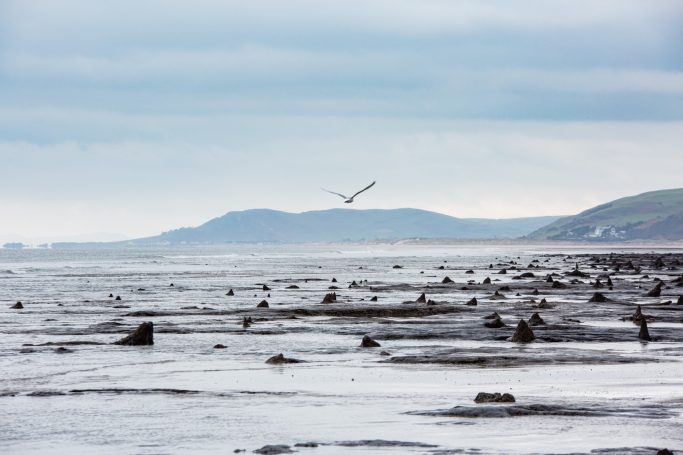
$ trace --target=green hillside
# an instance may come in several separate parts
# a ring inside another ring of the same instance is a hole
[[[589,240],[602,241],[646,239],[657,240],[683,240],[683,189],[672,189],[645,193],[635,196],[619,199],[587,210],[577,215],[560,219],[530,234],[527,238],[541,240]]]
[[[287,243],[392,240],[411,238],[434,239],[512,239],[521,237],[560,218],[556,216],[504,219],[487,219],[459,218],[423,210],[404,208],[405,209],[369,210],[335,209],[294,213],[265,209],[257,209],[230,212],[196,227],[189,227],[172,230],[153,237],[108,243],[53,243],[51,248],[108,248],[138,246],[180,245],[202,245],[232,243],[268,242]]]
[[[139,244],[159,243],[164,244],[208,244],[232,242],[317,242],[415,238],[443,238],[466,239],[513,238],[525,235],[559,218],[557,217],[543,217],[508,219],[464,219],[422,210],[405,208],[406,209],[371,210],[336,209],[298,213],[293,213],[264,209],[231,212],[193,228],[183,228],[167,232],[155,237],[128,242]]]

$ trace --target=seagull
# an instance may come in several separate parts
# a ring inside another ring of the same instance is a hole
[[[349,197],[340,193],[335,192],[322,188],[321,189],[329,193],[337,195],[343,198],[345,203],[352,203],[354,202],[354,198],[363,192],[375,185],[376,181],[373,181],[372,183],[363,189],[354,194],[353,196]]]

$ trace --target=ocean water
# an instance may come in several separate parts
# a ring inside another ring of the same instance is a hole
[[[528,293],[510,274],[495,274],[489,265],[540,262],[546,272],[568,270],[566,255],[610,252],[593,247],[563,249],[522,245],[345,245],[291,246],[254,245],[125,250],[0,250],[0,453],[117,453],[154,454],[251,452],[267,444],[284,444],[303,454],[489,453],[506,454],[586,453],[609,449],[614,453],[654,453],[664,447],[683,450],[683,313],[665,308],[649,329],[661,339],[642,344],[632,323],[615,316],[632,312],[626,305],[652,303],[639,295],[639,277],[615,275],[624,289],[619,305],[585,309],[588,286],[560,293],[541,289],[557,307],[541,312],[549,327],[537,333],[539,341],[522,346],[506,340],[519,319],[533,314]],[[306,314],[296,310],[319,309],[329,286],[337,286],[339,308],[409,308],[423,290],[438,303],[433,308],[456,308],[456,312],[413,317]],[[145,320],[155,324],[154,346],[111,345]],[[436,354],[497,358],[496,362],[404,363],[393,359]],[[488,276],[513,288],[504,301],[489,298],[495,288],[462,289],[470,279],[478,283]],[[478,405],[472,400],[480,392],[508,392],[516,396],[516,404]],[[497,332],[482,327],[482,316],[497,310],[510,328]],[[277,353],[305,362],[271,366],[264,361]],[[378,339],[382,348],[360,348],[364,333]],[[494,418],[499,409],[517,406],[509,416]],[[457,283],[447,288],[437,284],[447,275]],[[271,304],[267,310],[254,308],[264,298]],[[241,322],[246,315],[255,321],[245,330]],[[479,301],[477,308],[464,305],[474,295]],[[318,447],[295,447],[296,443],[316,443]],[[21,300],[24,310],[9,308]],[[569,318],[582,321],[565,327]],[[361,286],[348,288],[354,279]]]

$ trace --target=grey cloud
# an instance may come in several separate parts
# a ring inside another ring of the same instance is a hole
[[[577,3],[523,0],[508,2],[426,0],[250,2],[201,1],[191,5],[164,1],[99,3],[72,0],[59,3],[27,0],[3,2],[0,48],[0,91],[6,108],[67,109],[137,113],[200,115],[214,113],[239,113],[265,115],[354,115],[510,119],[680,119],[683,115],[681,97],[683,5],[674,1],[645,2],[628,0]],[[45,135],[57,140],[70,138]],[[642,109],[645,96],[649,107]]]

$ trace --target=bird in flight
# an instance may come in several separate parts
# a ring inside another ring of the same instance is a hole
[[[352,203],[354,202],[354,198],[363,192],[375,185],[376,181],[373,181],[372,183],[363,189],[354,194],[353,196],[349,197],[340,193],[335,192],[322,188],[322,190],[327,192],[333,194],[337,195],[343,198],[345,203]]]

